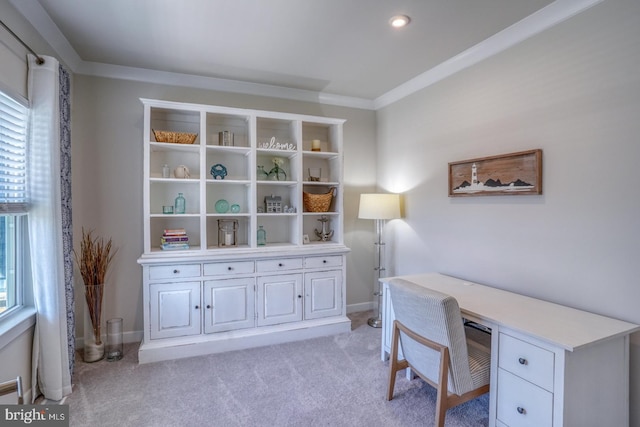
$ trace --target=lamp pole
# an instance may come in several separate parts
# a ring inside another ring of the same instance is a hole
[[[374,244],[376,249],[377,264],[374,268],[377,285],[378,290],[373,293],[377,298],[377,308],[376,317],[372,317],[368,319],[369,326],[376,328],[380,328],[382,324],[381,307],[382,309],[382,289],[380,281],[380,278],[384,277],[384,273],[386,269],[384,266],[384,262],[385,244],[382,238],[382,234],[385,223],[385,220],[381,219],[375,219],[376,236],[377,240]]]
[[[385,272],[385,244],[383,241],[383,229],[387,219],[401,218],[399,194],[387,194],[373,193],[371,194],[361,194],[358,218],[364,219],[375,219],[375,224],[376,240],[374,244],[376,255],[376,264],[374,268],[374,276],[376,282],[373,295],[378,298],[376,316],[368,319],[368,325],[375,328],[382,327],[382,286],[379,279],[386,277]]]

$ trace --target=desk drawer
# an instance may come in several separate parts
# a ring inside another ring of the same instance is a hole
[[[254,261],[231,261],[229,262],[207,263],[203,265],[204,276],[223,275],[250,274],[254,272]]]
[[[497,400],[497,418],[502,422],[510,427],[530,427],[551,426],[553,414],[553,394],[522,379],[502,369],[498,369]]]
[[[303,265],[303,260],[300,256],[300,258],[286,258],[267,260],[261,260],[257,261],[257,272],[264,272],[283,271],[290,270],[301,269]]]
[[[522,378],[547,390],[553,393],[554,373],[554,353],[529,343],[502,333],[499,334],[499,357],[498,362],[500,367]]]
[[[149,266],[149,280],[166,279],[186,278],[193,277],[199,277],[201,273],[200,264],[179,264],[175,265]]]

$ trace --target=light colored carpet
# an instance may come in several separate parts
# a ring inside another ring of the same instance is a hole
[[[388,376],[388,363],[380,360],[380,330],[365,325],[370,312],[352,314],[352,333],[254,349],[141,365],[137,365],[137,345],[125,345],[125,357],[117,362],[84,363],[79,352],[74,377],[74,392],[65,400],[70,406],[70,426],[251,426],[365,426],[369,427],[432,426],[434,421],[435,390],[418,379],[410,381],[399,374],[394,399],[388,403],[385,398]],[[488,426],[488,394],[448,411],[445,425],[459,427]]]

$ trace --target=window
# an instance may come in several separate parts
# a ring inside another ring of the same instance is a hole
[[[24,281],[22,275],[25,253],[23,245],[26,226],[27,198],[26,178],[27,168],[26,146],[27,124],[27,108],[22,104],[0,91],[0,319],[23,304],[23,290],[22,285]]]

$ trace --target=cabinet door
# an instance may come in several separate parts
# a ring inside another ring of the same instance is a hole
[[[320,272],[306,273],[304,282],[305,300],[304,315],[305,319],[313,319],[332,316],[336,316],[342,313],[342,270],[333,270]]]
[[[232,279],[205,281],[203,303],[205,311],[204,314],[204,333],[210,333],[253,327],[255,323],[255,280],[252,278],[242,278],[240,279]]]
[[[200,282],[183,282],[179,283],[149,284],[150,298],[150,339],[167,338],[199,334],[201,330],[200,289]]]
[[[261,276],[257,278],[257,285],[258,293],[257,297],[258,305],[257,309],[258,319],[258,325],[263,326],[298,321],[302,320],[302,274],[288,274],[290,275]]]

